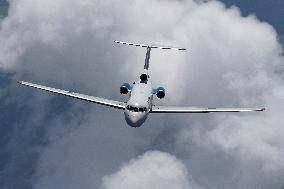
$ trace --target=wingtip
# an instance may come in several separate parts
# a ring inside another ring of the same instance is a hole
[[[266,109],[267,108],[262,108],[261,111],[265,111]]]
[[[19,84],[22,84],[23,81],[17,80],[18,85]]]

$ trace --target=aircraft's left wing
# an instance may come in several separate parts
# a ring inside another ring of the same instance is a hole
[[[51,92],[79,99],[95,103],[111,107],[119,109],[125,109],[125,105],[126,106],[124,102],[115,101],[97,97],[91,96],[86,95],[68,91],[54,88],[44,86],[27,82],[23,81],[18,81],[18,83],[24,85],[35,88]]]
[[[259,111],[263,111],[266,109],[264,108],[206,108],[188,107],[173,107],[157,106],[153,106],[151,111],[149,112],[154,113],[202,113],[221,112],[246,112]]]

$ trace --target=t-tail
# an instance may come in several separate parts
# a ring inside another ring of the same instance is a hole
[[[151,49],[155,49],[156,47],[156,49],[171,50],[169,49],[176,50],[182,50],[182,51],[186,50],[185,48],[171,47],[167,46],[153,45],[149,45],[133,43],[128,42],[114,41],[115,43],[128,45],[131,46],[141,47],[146,48],[146,54],[144,68],[147,72],[149,68],[149,65]]]

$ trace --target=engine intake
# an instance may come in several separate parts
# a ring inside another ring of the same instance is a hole
[[[160,87],[156,89],[156,96],[160,99],[164,98],[165,96],[165,89],[162,87]]]
[[[146,74],[141,74],[140,78],[141,82],[147,82],[148,78],[148,75]]]
[[[131,87],[130,84],[126,83],[125,83],[121,85],[120,89],[120,93],[123,94],[127,94],[131,91]]]

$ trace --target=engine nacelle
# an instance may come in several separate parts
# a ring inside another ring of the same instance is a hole
[[[123,94],[127,94],[131,91],[132,87],[129,85],[131,84],[125,83],[121,85],[120,89],[120,93]]]
[[[156,89],[156,96],[160,99],[164,98],[165,96],[165,89],[162,87],[160,87]]]

